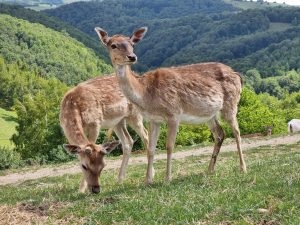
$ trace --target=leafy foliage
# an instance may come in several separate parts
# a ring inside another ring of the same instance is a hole
[[[246,83],[252,87],[255,91],[257,93],[268,93],[281,99],[285,97],[287,92],[288,93],[299,92],[300,90],[300,73],[294,70],[282,73],[285,75],[273,77],[264,78],[266,79],[261,78],[261,75],[258,70],[254,69],[252,70],[248,70],[246,73]]]
[[[19,153],[14,150],[10,149],[7,147],[0,147],[0,170],[17,167],[21,164],[21,157]]]
[[[51,152],[61,145],[64,139],[61,130],[59,123],[59,112],[60,102],[64,93],[67,90],[65,85],[61,84],[58,80],[52,79],[48,80],[34,79],[41,84],[38,91],[34,96],[30,93],[24,96],[22,101],[17,101],[14,107],[18,116],[17,134],[14,135],[12,139],[16,146],[16,150],[21,153],[23,158],[30,158],[32,157],[37,158],[43,161],[51,161]]]
[[[1,93],[0,99],[7,108],[13,107],[16,112],[17,116],[16,120],[17,124],[16,131],[12,138],[15,145],[15,150],[21,154],[22,159],[32,158],[40,162],[53,161],[65,161],[71,158],[59,147],[65,140],[59,124],[59,116],[60,102],[64,94],[68,89],[66,85],[54,78],[46,80],[25,68],[21,68],[16,64],[6,64],[3,59],[0,58],[0,77],[1,83],[0,87]]]
[[[286,130],[286,121],[284,115],[280,114],[280,109],[276,108],[271,108],[271,105],[264,104],[263,100],[256,96],[254,92],[247,88],[244,88],[242,94],[238,112],[238,117],[241,134],[257,133],[259,132],[264,133],[266,126],[270,126],[274,125],[273,134],[284,133]]]
[[[5,60],[9,63],[17,62],[19,65],[28,66],[31,70],[35,70],[38,75],[45,78],[55,77],[68,84],[73,84],[99,74],[111,72],[111,67],[107,65],[95,55],[92,51],[88,49],[82,44],[65,34],[56,32],[41,25],[37,24],[32,24],[23,20],[16,19],[10,16],[4,15],[0,15],[0,53]]]

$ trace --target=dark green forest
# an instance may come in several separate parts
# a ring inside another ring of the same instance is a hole
[[[58,118],[60,102],[64,94],[72,85],[98,75],[112,72],[106,51],[100,44],[94,31],[94,26],[99,26],[107,30],[110,34],[121,33],[128,35],[135,29],[141,26],[148,26],[149,30],[143,41],[135,47],[140,62],[133,68],[141,73],[162,66],[171,66],[210,61],[218,61],[230,65],[243,76],[244,86],[238,113],[238,118],[242,135],[265,131],[266,126],[274,125],[273,134],[287,133],[286,124],[291,118],[300,118],[300,8],[292,7],[278,7],[241,10],[219,0],[189,0],[185,1],[141,0],[108,0],[106,1],[78,2],[43,12],[38,12],[17,6],[0,4],[0,107],[17,113],[17,131],[11,138],[15,146],[13,150],[0,147],[0,169],[35,163],[63,162],[72,159],[63,149],[62,144],[66,141],[60,128]],[[212,141],[212,136],[206,125],[189,126],[181,124],[176,141],[177,145],[187,146]],[[158,145],[159,149],[164,149],[167,128],[163,127]],[[227,137],[232,137],[231,129],[224,123]],[[141,140],[135,143],[135,149],[142,149]],[[105,133],[101,133],[101,139]]]
[[[120,33],[130,35],[133,30],[141,26],[148,26],[149,30],[143,42],[135,48],[140,61],[134,68],[141,72],[162,66],[170,66],[210,61],[218,61],[230,65],[241,73],[246,74],[248,70],[257,69],[262,78],[281,76],[285,76],[287,72],[293,70],[298,71],[300,67],[299,43],[300,31],[300,7],[273,7],[262,9],[241,10],[220,0],[216,1],[205,0],[171,1],[155,0],[157,1],[143,0],[134,1],[130,0],[116,0],[112,1],[80,2],[45,11],[48,15],[56,17],[68,22],[89,35],[97,37],[92,28],[99,26],[107,30],[109,34]],[[265,92],[266,89],[255,88],[256,93]],[[283,95],[274,93],[279,97]],[[278,89],[283,88],[278,84]]]

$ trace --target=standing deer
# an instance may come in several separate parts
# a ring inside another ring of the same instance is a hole
[[[168,127],[167,132],[167,141],[166,145],[167,153],[167,161],[166,180],[171,181],[171,159],[179,123],[196,124],[207,122],[210,129],[213,134],[215,142],[213,153],[209,165],[209,171],[213,172],[218,154],[225,136],[224,132],[218,121],[217,117],[218,111],[230,125],[232,129],[236,140],[240,163],[240,169],[246,173],[246,165],[242,155],[240,133],[236,116],[237,114],[237,107],[240,97],[242,84],[240,76],[229,67],[220,63],[205,63],[167,68],[162,68],[147,72],[142,76],[136,76],[131,69],[131,65],[137,61],[137,56],[133,53],[134,45],[142,39],[147,31],[147,27],[142,27],[134,32],[130,38],[122,35],[116,35],[109,37],[106,31],[100,28],[95,29],[101,41],[107,48],[118,79],[119,84],[125,96],[139,108],[145,118],[150,121],[148,157],[148,164],[146,178],[146,183],[153,183],[153,160],[159,134],[160,122],[166,122]]]
[[[98,145],[95,144],[100,130],[100,128],[113,128],[113,129],[121,142],[123,151],[123,157],[118,179],[120,183],[125,178],[125,168],[128,163],[131,150],[133,145],[133,141],[128,132],[126,126],[126,122],[137,132],[142,139],[145,146],[148,146],[148,133],[143,124],[143,118],[135,106],[131,104],[123,94],[120,89],[117,81],[116,76],[106,76],[92,79],[82,83],[67,92],[62,101],[60,115],[60,123],[69,142],[63,146],[71,153],[78,154],[81,163],[81,167],[83,172],[83,176],[80,187],[80,191],[84,192],[87,188],[96,194],[100,191],[99,178],[101,172],[105,165],[103,157],[115,148],[119,143],[119,141]]]

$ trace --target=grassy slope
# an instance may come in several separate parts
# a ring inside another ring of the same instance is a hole
[[[7,111],[1,108],[0,109],[0,147],[3,146],[12,146],[12,144],[9,139],[15,133],[15,129],[16,123],[14,120],[16,118],[16,114],[13,112]]]
[[[2,208],[8,209],[12,212],[20,209],[36,220],[46,219],[50,224],[55,222],[77,224],[209,224],[299,224],[300,204],[299,194],[300,180],[299,170],[300,166],[300,156],[299,151],[300,143],[295,145],[270,147],[262,147],[245,153],[248,166],[248,175],[240,174],[238,170],[236,154],[230,153],[222,154],[218,162],[217,169],[215,175],[206,175],[208,157],[191,157],[184,160],[174,160],[173,173],[174,177],[172,183],[165,183],[163,179],[165,171],[165,161],[156,163],[156,172],[155,184],[151,186],[143,185],[145,166],[129,166],[128,177],[123,185],[116,184],[117,171],[105,171],[101,179],[103,187],[102,193],[98,195],[87,194],[79,194],[77,190],[79,183],[79,175],[47,179],[48,178],[27,182],[18,186],[18,194],[13,186],[0,187],[0,216]],[[260,213],[258,209],[265,209],[265,213]],[[47,219],[44,215],[50,216]]]

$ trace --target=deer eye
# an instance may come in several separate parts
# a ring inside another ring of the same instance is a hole
[[[112,49],[116,49],[118,47],[114,44],[112,44],[111,47]]]
[[[87,170],[88,168],[86,166],[82,164],[83,165],[81,165],[84,170]]]

